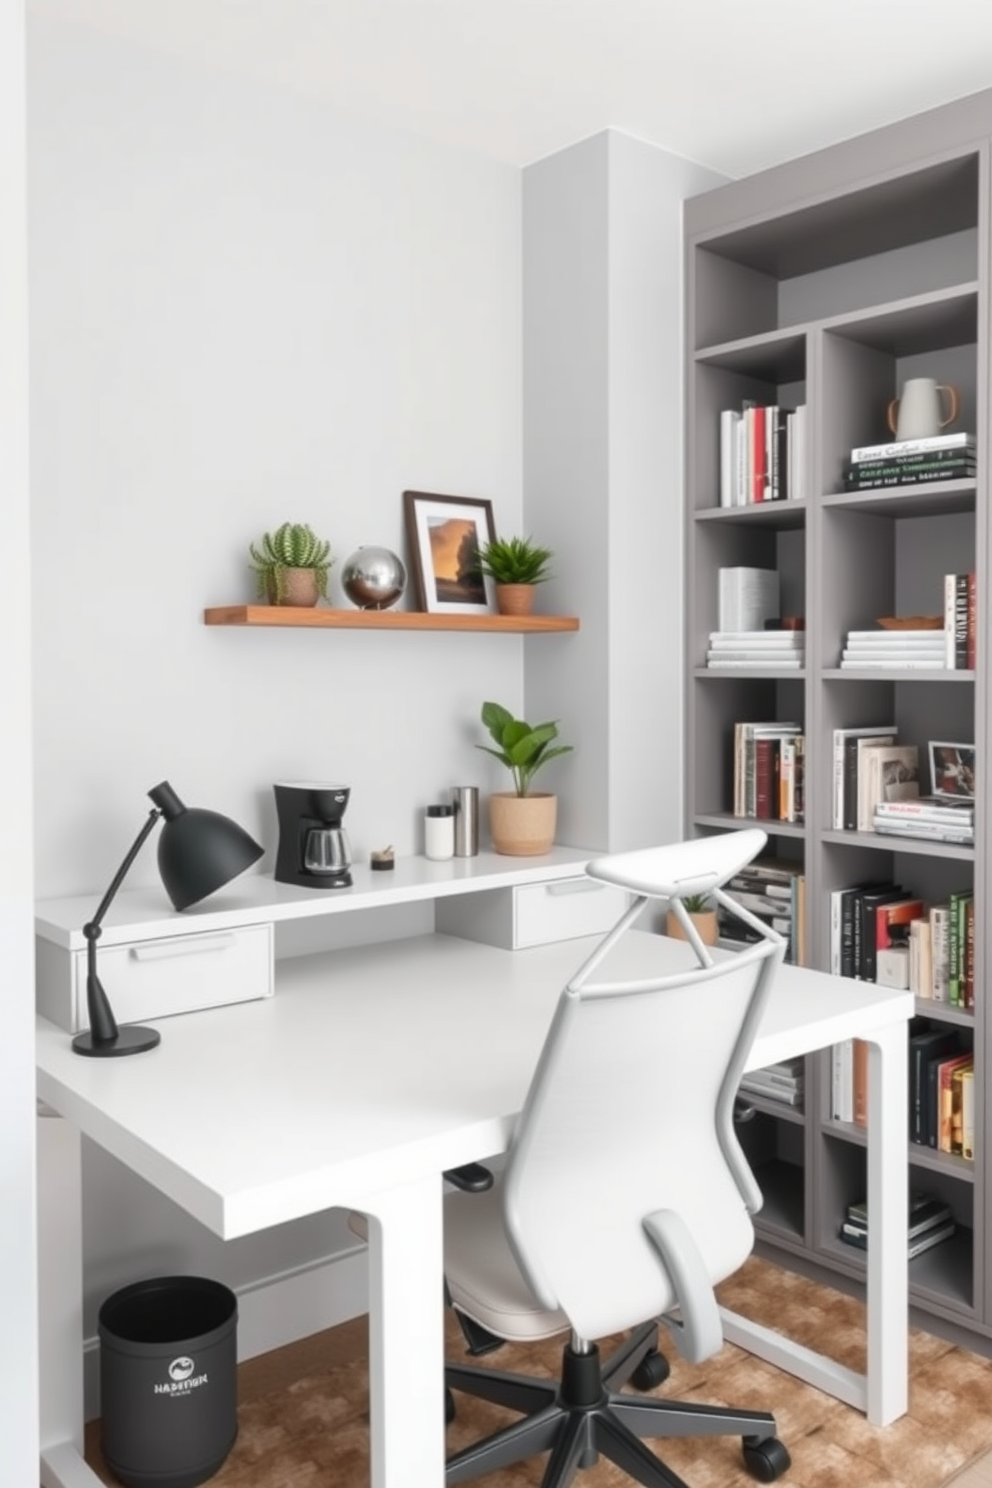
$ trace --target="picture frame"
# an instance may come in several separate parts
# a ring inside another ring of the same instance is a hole
[[[472,568],[482,547],[496,538],[492,503],[487,499],[456,496],[408,490],[403,492],[404,514],[414,592],[418,609],[433,614],[495,614],[494,587],[490,579]]]
[[[931,780],[931,791],[934,796],[956,799],[975,799],[975,745],[935,740],[928,745]]]

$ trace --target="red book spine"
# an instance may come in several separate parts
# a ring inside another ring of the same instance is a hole
[[[774,817],[778,794],[776,779],[778,772],[776,767],[779,749],[778,740],[772,739],[758,739],[755,745],[755,818],[760,819],[770,819]]]
[[[755,407],[753,411],[753,420],[751,502],[762,502],[765,498],[766,470],[766,446],[765,423],[766,411],[764,407]]]

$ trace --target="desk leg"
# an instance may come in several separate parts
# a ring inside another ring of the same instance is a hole
[[[371,1460],[371,1488],[441,1488],[444,1482],[443,1317],[442,1181],[441,1174],[377,1194],[363,1207],[369,1218],[369,1315]]]
[[[869,1043],[868,1184],[867,1200],[871,1217],[871,1239],[867,1253],[867,1294],[866,1298],[867,1374],[861,1375],[767,1327],[720,1308],[724,1338],[864,1412],[873,1426],[886,1426],[906,1412],[908,1397],[908,1270],[906,1237],[908,1205],[907,1119],[907,1024],[902,1021],[879,1030]]]
[[[908,1270],[907,1247],[908,1183],[907,1138],[908,1081],[908,1035],[905,1021],[882,1029],[869,1044],[868,1200],[871,1234],[867,1256],[867,1416],[872,1425],[885,1426],[905,1413],[908,1401]]]
[[[83,1459],[84,1398],[83,1383],[81,1167],[81,1138],[72,1123],[52,1115],[38,1118],[38,1166],[40,1437],[41,1454],[40,1479],[43,1488],[100,1488],[99,1480]]]

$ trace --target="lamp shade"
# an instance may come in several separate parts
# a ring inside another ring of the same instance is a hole
[[[158,844],[158,867],[166,891],[175,908],[181,911],[203,899],[247,869],[263,855],[264,849],[239,825],[225,815],[201,808],[187,808],[166,781],[147,792],[164,818]]]

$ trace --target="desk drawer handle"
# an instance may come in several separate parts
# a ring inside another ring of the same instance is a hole
[[[131,947],[131,955],[140,962],[222,950],[232,944],[235,938],[233,933],[222,933],[211,936],[199,936],[185,940],[166,941],[145,943]]]
[[[560,896],[600,891],[607,886],[587,879],[564,880],[548,883],[545,888],[550,895]]]

